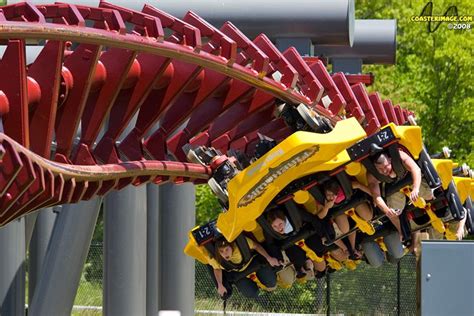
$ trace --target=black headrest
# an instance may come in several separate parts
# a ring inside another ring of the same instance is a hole
[[[263,156],[264,155],[274,147],[278,144],[276,142],[275,140],[268,137],[259,133],[258,134],[259,140],[255,148],[255,156],[257,159]]]
[[[351,199],[353,193],[352,186],[352,181],[349,176],[345,171],[343,171],[336,174],[337,181],[338,179],[339,184],[343,191],[346,198],[347,199]]]
[[[294,230],[297,231],[301,228],[302,224],[302,219],[300,214],[300,210],[296,203],[292,199],[284,203],[287,210],[288,218],[293,227]]]
[[[324,194],[323,194],[318,186],[312,186],[308,191],[314,198],[319,204],[324,204],[325,202],[325,198]]]
[[[383,147],[381,147],[374,143],[372,143],[369,150],[370,156],[375,156],[383,151]]]

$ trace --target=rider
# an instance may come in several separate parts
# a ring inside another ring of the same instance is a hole
[[[397,191],[384,198],[382,196],[381,184],[384,185],[373,175],[367,171],[367,182],[376,206],[386,215],[395,227],[397,231],[391,232],[383,237],[383,241],[387,249],[387,260],[393,263],[397,262],[404,254],[402,243],[402,235],[399,217],[406,205],[406,197],[404,193]],[[429,200],[433,198],[432,192],[429,186],[421,177],[421,170],[413,159],[403,151],[399,150],[400,157],[405,174],[398,178],[392,164],[392,158],[387,154],[382,152],[374,156],[372,160],[378,173],[389,178],[394,182],[403,180],[410,172],[412,179],[412,189],[410,195],[410,201],[415,202],[421,195],[425,200]],[[369,262],[372,266],[379,266],[385,261],[385,256],[379,245],[373,240],[362,243],[362,247]]]
[[[336,180],[330,180],[323,185],[323,190],[325,197],[325,203],[323,207],[322,215],[327,214],[332,208],[336,207],[346,199],[346,197],[342,188]],[[371,209],[367,203],[361,203],[355,207],[356,213],[365,220],[368,221],[372,219],[373,214]],[[334,218],[336,224],[342,234],[346,234],[350,229],[348,218],[346,214],[342,213]],[[349,250],[350,258],[355,260],[360,259],[361,255],[355,246],[356,240],[356,233],[354,232],[348,236],[349,242],[352,249]],[[359,189],[369,194],[370,194],[369,189],[365,186],[357,181],[352,181],[352,189]]]
[[[295,268],[297,274],[297,278],[301,278],[311,274],[314,268],[317,272],[325,271],[326,267],[325,262],[314,262],[306,256],[306,253],[301,248],[296,245],[285,248],[285,252],[288,258]],[[267,220],[274,232],[280,235],[284,239],[289,237],[296,232],[285,213],[279,208],[271,209],[267,214]],[[315,249],[315,241],[312,239],[319,238],[313,235],[305,240],[309,247],[313,246]],[[280,244],[277,239],[273,242],[278,245]],[[308,217],[313,216],[308,213]]]
[[[386,197],[386,202],[383,197],[380,186],[381,182],[369,172],[367,174],[367,182],[376,206],[387,216],[396,228],[401,238],[402,234],[400,224],[399,216],[405,207],[406,203],[406,198],[404,193],[397,191]],[[427,200],[431,200],[433,197],[431,189],[425,181],[422,181],[421,170],[413,159],[403,151],[399,150],[399,153],[403,167],[405,171],[403,178],[410,173],[412,178],[412,189],[410,195],[410,200],[415,203],[420,196]],[[372,158],[377,171],[384,176],[389,177],[394,182],[402,179],[397,180],[397,175],[393,168],[392,159],[386,153],[382,152]]]
[[[229,297],[232,291],[231,282],[233,282],[241,293],[248,298],[254,298],[258,297],[259,290],[257,284],[247,277],[236,278],[240,273],[250,269],[255,265],[261,265],[256,269],[256,274],[261,283],[269,290],[274,290],[276,287],[277,277],[273,267],[281,266],[281,262],[275,258],[270,256],[262,246],[258,243],[249,238],[245,237],[247,243],[250,249],[258,253],[247,262],[244,262],[242,254],[237,246],[234,242],[230,243],[223,238],[219,238],[215,243],[216,255],[215,253],[216,262],[210,261],[212,266],[217,285],[217,292],[222,297]],[[226,262],[230,263],[234,265],[239,265],[237,269],[224,268]]]

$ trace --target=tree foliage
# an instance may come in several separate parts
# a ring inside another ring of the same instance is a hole
[[[453,157],[458,161],[474,164],[474,155],[472,151],[474,144],[473,132],[474,110],[474,101],[473,88],[474,76],[472,72],[473,62],[474,30],[458,30],[448,29],[448,22],[443,22],[434,33],[428,32],[428,22],[411,22],[411,16],[420,15],[427,2],[418,0],[407,1],[401,0],[379,1],[359,0],[357,4],[356,16],[360,19],[397,19],[397,58],[396,65],[377,65],[365,66],[364,70],[375,73],[375,83],[371,89],[380,93],[382,97],[391,99],[394,103],[415,111],[423,130],[424,141],[429,151],[433,153],[438,151],[447,144],[453,151]],[[459,15],[472,15],[474,11],[474,1],[433,1],[433,15],[443,15],[450,6],[456,6]],[[436,28],[436,23],[432,23],[432,28]],[[474,29],[474,22],[470,25]]]
[[[196,224],[200,225],[209,221],[213,219],[217,218],[218,215],[222,208],[219,203],[216,197],[207,185],[196,185]]]

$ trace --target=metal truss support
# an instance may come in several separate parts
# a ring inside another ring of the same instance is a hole
[[[82,271],[94,230],[102,199],[100,198],[95,198],[88,201],[82,201],[76,204],[65,205],[57,217],[51,237],[51,241],[44,262],[41,272],[29,310],[29,315],[70,315],[79,284]]]
[[[104,267],[104,315],[146,315],[146,287],[147,279],[146,272],[147,254],[146,239],[147,235],[146,228],[147,215],[146,210],[146,186],[138,187],[129,186],[120,191],[116,191],[109,193],[105,200],[104,218],[105,222],[105,233],[104,254],[105,258]]]
[[[161,185],[160,192],[160,235],[161,243],[160,252],[167,255],[160,255],[160,310],[180,310],[182,315],[194,315],[194,283],[195,277],[194,260],[184,254],[183,250],[187,242],[187,235],[189,231],[195,224],[195,187],[191,184],[174,185],[172,184]]]

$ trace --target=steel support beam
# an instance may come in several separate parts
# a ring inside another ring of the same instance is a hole
[[[42,269],[55,222],[56,214],[53,208],[41,209],[37,214],[36,223],[34,227],[29,250],[28,284],[29,292],[28,299],[30,305],[32,301],[37,283],[40,278],[41,269]]]
[[[310,38],[315,44],[352,45],[355,16],[354,0],[296,0],[292,1],[254,0],[190,0],[186,1],[164,0],[157,1],[141,0],[136,1],[122,0],[113,0],[113,4],[141,11],[145,4],[153,5],[157,8],[179,18],[184,17],[187,12],[191,10],[218,28],[226,21],[230,21],[252,39],[263,32],[271,39],[286,37]],[[66,0],[62,2],[93,6],[97,6],[97,0]],[[50,0],[30,0],[34,4],[50,3]],[[23,0],[7,0],[8,4],[21,2]]]
[[[277,48],[282,52],[291,47],[295,47],[301,56],[312,56],[314,51],[312,43],[310,38],[295,38],[291,37],[289,38],[277,38],[275,41]]]
[[[24,264],[26,252],[25,249],[25,226],[24,219],[22,218],[12,222],[4,227],[0,228],[0,315],[24,315],[25,311],[25,271]]]
[[[358,58],[334,58],[332,59],[333,71],[334,73],[338,72],[342,72],[348,74],[358,74],[362,73],[362,59]]]
[[[147,239],[146,243],[147,247],[147,263],[146,272],[147,276],[146,289],[146,316],[156,316],[159,311],[159,263],[160,250],[159,245],[159,194],[160,190],[159,186],[152,184],[147,184]]]
[[[352,47],[348,45],[343,46],[333,45],[323,45],[319,42],[314,48],[314,55],[323,55],[331,59],[362,59],[363,64],[394,64],[396,59],[396,44],[397,20],[355,20],[354,37],[354,41]]]
[[[195,187],[190,183],[179,185],[167,184],[160,186],[160,250],[162,255],[160,257],[160,309],[180,311],[182,315],[194,315],[194,281],[195,275],[194,264],[194,260],[184,254],[183,250],[187,242],[187,235],[190,229],[194,227],[195,223]]]
[[[57,217],[53,230],[50,243],[41,273],[29,311],[29,315],[70,315],[73,305],[80,279],[82,271],[87,255],[94,230],[102,199],[96,198],[88,201],[82,201],[76,204],[65,205]]]
[[[105,221],[105,240],[104,249],[105,253],[104,270],[104,315],[146,315],[146,284],[147,280],[146,273],[147,269],[146,224],[147,217],[146,206],[147,195],[145,186],[138,187],[128,186],[122,190],[110,192],[105,199],[104,217]]]

